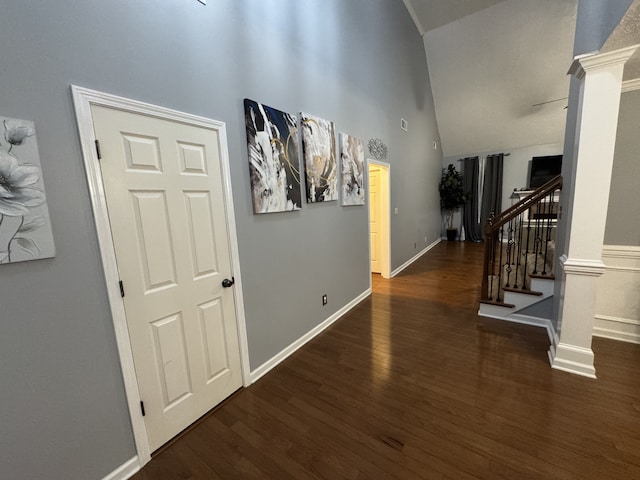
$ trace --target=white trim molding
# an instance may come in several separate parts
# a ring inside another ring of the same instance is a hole
[[[560,343],[554,348],[553,357],[550,351],[550,357],[552,368],[579,375],[596,379],[594,364],[594,356],[593,351],[589,348],[584,348],[577,346]]]
[[[629,259],[640,260],[640,246],[614,245],[604,245],[602,252],[603,259],[610,258],[616,258]],[[608,269],[608,263],[607,266]]]
[[[635,52],[639,45],[633,45],[617,50],[604,53],[598,53],[591,55],[582,55],[575,58],[568,72],[569,75],[574,75],[578,78],[583,78],[587,72],[593,70],[601,68],[608,68],[617,65],[624,64]]]
[[[500,319],[503,320],[543,328],[546,330],[550,343],[550,348],[556,348],[559,341],[558,336],[551,320],[524,314],[515,313]]]
[[[371,295],[371,289],[369,288],[362,293],[318,325],[285,348],[251,372],[251,383],[255,383],[259,379],[265,375],[308,342],[317,336],[364,300]]]
[[[633,79],[625,81],[623,81],[622,86],[622,93],[625,93],[637,90],[640,90],[640,78],[636,79]]]
[[[408,260],[400,266],[391,272],[391,277],[394,277],[409,266],[416,261],[423,255],[433,248],[443,240],[438,239],[426,247],[413,257]]]
[[[603,245],[602,258],[606,265],[606,270],[603,276],[599,279],[593,330],[593,335],[616,340],[640,344],[640,301],[637,293],[640,289],[640,247],[633,246]]]
[[[565,255],[560,256],[560,263],[564,272],[570,274],[588,276],[600,276],[605,273],[606,266],[602,261],[596,260],[579,259],[569,258]]]
[[[593,336],[631,343],[640,344],[640,320],[596,314],[594,318],[594,325]]]
[[[237,320],[243,382],[245,386],[250,385],[248,347],[242,291],[242,285],[233,202],[225,124],[218,121],[76,86],[71,86],[81,147],[87,178],[106,284],[131,422],[137,453],[137,461],[140,467],[146,464],[151,458],[146,428],[140,410],[140,397],[123,302],[118,285],[119,278],[100,166],[95,147],[95,138],[93,120],[91,110],[92,105],[101,106],[205,128],[216,131],[219,138],[219,152],[222,175],[229,244],[233,273],[237,287],[233,290]]]
[[[140,470],[141,467],[137,455],[123,464],[115,470],[103,478],[102,480],[125,480],[131,477]]]

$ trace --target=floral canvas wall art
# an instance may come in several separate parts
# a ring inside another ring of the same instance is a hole
[[[244,102],[246,130],[248,148],[253,207],[254,213],[264,213],[301,210],[300,168],[298,150],[298,137],[297,120],[295,116],[245,98]]]
[[[34,123],[29,121],[0,117],[0,264],[6,264],[55,256],[55,250],[39,158]]]
[[[335,132],[333,122],[310,115],[301,113],[301,128],[302,148],[305,168],[306,190],[306,196],[309,203],[332,201],[338,199],[337,179],[338,173],[335,152]]]
[[[342,206],[361,205],[365,205],[365,176],[364,145],[362,140],[344,133],[340,133],[341,179],[342,201]]]

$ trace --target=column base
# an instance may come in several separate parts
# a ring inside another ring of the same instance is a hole
[[[594,365],[594,355],[592,349],[560,343],[555,347],[552,345],[548,353],[551,366],[555,369],[590,378],[596,378],[596,373]]]

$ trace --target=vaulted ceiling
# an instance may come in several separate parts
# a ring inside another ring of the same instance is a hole
[[[412,17],[421,35],[428,31],[447,24],[501,2],[505,0],[403,0]]]
[[[569,82],[567,72],[573,60],[573,46],[578,0],[425,0],[404,0],[418,30],[422,31],[444,157],[503,151],[512,148],[563,143]]]
[[[634,0],[623,19],[603,46],[602,51],[605,52],[612,51],[633,45],[640,44],[640,0]],[[640,49],[638,49],[632,57],[625,65],[624,80],[634,80],[640,78]]]

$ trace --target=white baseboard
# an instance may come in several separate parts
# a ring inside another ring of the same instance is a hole
[[[140,470],[140,466],[139,461],[136,455],[115,470],[103,478],[102,480],[125,480],[130,478],[136,473]]]
[[[556,356],[556,353],[559,342],[559,337],[551,320],[522,314],[515,313],[502,317],[497,317],[478,312],[478,315],[497,320],[523,324],[545,328],[550,342],[550,345],[548,355],[551,366],[553,367],[553,361]]]
[[[640,320],[597,314],[594,317],[594,324],[593,335],[599,337],[639,344],[640,344]]]
[[[550,359],[552,368],[582,376],[595,379],[596,377],[594,363],[594,356],[593,351],[589,348],[585,348],[573,345],[559,343],[554,350],[549,352]]]
[[[507,316],[498,318],[494,317],[489,317],[495,319],[499,320],[528,325],[540,327],[547,329],[551,324],[550,320],[531,316],[514,313]],[[485,315],[479,314],[480,316],[484,316],[488,317],[490,315]]]
[[[558,343],[558,337],[554,327],[550,319],[541,318],[522,314],[515,313],[505,320],[545,328],[551,345],[555,347]]]
[[[640,79],[633,79],[631,80],[623,81],[622,84],[622,93],[624,93],[640,89]]]
[[[442,241],[442,239],[438,239],[426,247],[421,251],[413,257],[397,268],[391,272],[391,277],[393,278],[403,270],[407,268],[410,265],[435,246]]]
[[[352,309],[366,298],[371,295],[371,288],[369,288],[324,321],[308,332],[251,372],[250,375],[251,383],[255,382],[308,342],[319,334]]]
[[[635,300],[640,287],[640,246],[603,245],[602,259],[606,266],[604,275],[599,279],[596,307],[596,312],[594,316],[593,335],[610,339],[640,344],[640,303]]]
[[[546,330],[550,343],[550,348],[555,349],[559,342],[558,336],[552,323],[551,320],[522,314],[515,313],[502,317],[497,317],[485,314],[479,312],[478,315],[498,320],[534,326],[543,328]]]
[[[552,323],[550,321],[548,328],[548,336],[549,334],[551,344],[555,352],[555,349],[560,342],[559,336]]]
[[[603,259],[612,258],[616,258],[632,260],[636,261],[640,260],[640,246],[614,245],[603,245],[602,253]]]

